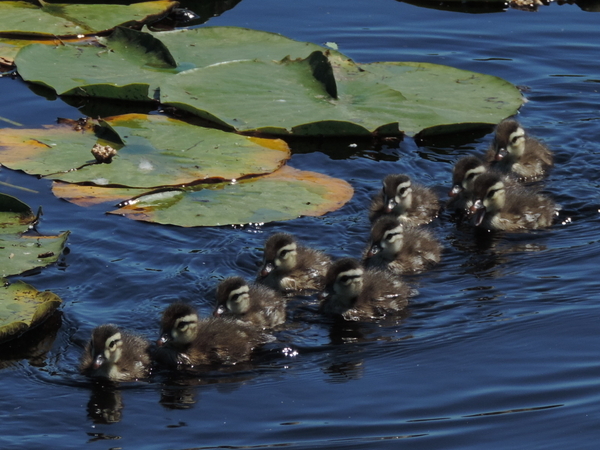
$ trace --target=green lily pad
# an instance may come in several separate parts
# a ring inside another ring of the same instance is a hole
[[[265,176],[245,180],[232,184],[207,185],[188,190],[175,190],[150,193],[125,202],[127,205],[108,213],[122,215],[131,219],[187,227],[258,223],[289,220],[302,216],[318,216],[340,208],[353,196],[353,189],[347,182],[313,172],[302,171],[285,166],[273,173]]]
[[[59,4],[47,3],[40,0],[41,7],[23,1],[0,1],[0,35],[24,35],[49,37],[93,34],[108,30],[120,25],[131,25],[155,21],[169,13],[179,2],[164,0],[150,1],[128,5],[100,4],[87,5],[83,4]]]
[[[269,173],[278,169],[290,156],[290,151],[286,143],[277,139],[264,139],[242,136],[217,130],[191,125],[181,121],[157,115],[128,114],[105,119],[100,126],[77,129],[65,124],[35,130],[9,129],[0,130],[0,163],[10,168],[67,182],[144,188],[186,185],[201,180],[210,182],[229,180]],[[113,146],[117,153],[109,164],[96,163],[90,152],[96,143]],[[99,138],[107,135],[112,141]]]
[[[414,135],[420,132],[443,133],[485,124],[494,124],[515,113],[524,101],[516,87],[499,78],[439,65],[419,63],[387,63],[357,64],[338,52],[314,45],[295,41],[270,33],[230,27],[216,27],[140,36],[146,33],[119,29],[103,41],[107,48],[77,46],[54,48],[38,45],[25,46],[16,57],[17,68],[25,80],[51,87],[60,95],[77,95],[150,101],[158,97],[163,104],[180,108],[232,130],[251,133],[310,135]]]
[[[64,232],[57,236],[23,235],[35,221],[36,217],[28,206],[16,198],[0,193],[0,276],[4,277],[19,274],[37,268],[46,266],[57,261],[63,251],[69,232]]]
[[[10,283],[4,279],[0,279],[3,285],[0,289],[0,343],[16,338],[32,328],[40,324],[50,316],[58,307],[62,301],[58,296],[48,291],[40,292],[30,285],[21,281]]]

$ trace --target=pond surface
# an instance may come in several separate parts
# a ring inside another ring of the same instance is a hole
[[[517,234],[499,233],[482,241],[450,221],[447,212],[429,226],[445,245],[442,263],[412,280],[420,291],[402,320],[335,327],[315,313],[315,299],[299,300],[287,329],[277,334],[279,343],[261,353],[251,365],[188,379],[159,374],[146,383],[131,383],[112,389],[92,384],[77,372],[77,362],[93,327],[111,321],[156,339],[161,310],[173,299],[192,299],[205,315],[211,310],[214,288],[221,278],[235,274],[254,276],[265,237],[276,230],[295,233],[301,241],[337,256],[358,256],[370,230],[365,209],[385,174],[402,171],[446,196],[454,162],[463,155],[483,152],[490,142],[491,134],[448,136],[427,143],[407,139],[395,147],[374,148],[370,144],[329,141],[314,147],[298,147],[289,165],[347,179],[356,190],[353,200],[340,210],[320,218],[305,218],[258,227],[186,229],[153,225],[104,214],[104,207],[81,208],[52,197],[49,182],[1,168],[0,180],[28,190],[1,186],[1,190],[45,211],[38,230],[45,235],[71,229],[68,254],[57,264],[24,279],[39,289],[50,289],[64,300],[59,332],[29,358],[3,348],[0,363],[0,448],[129,449],[248,448],[397,448],[403,444],[422,449],[596,448],[600,432],[600,275],[599,157],[600,153],[600,16],[573,5],[550,5],[533,12],[515,10],[477,15],[422,8],[390,0],[320,1],[244,0],[207,24],[241,26],[280,33],[295,39],[317,43],[336,42],[341,51],[359,62],[390,60],[425,61],[500,76],[523,88],[528,101],[518,116],[524,127],[555,150],[557,165],[540,187],[563,206],[559,222],[548,230]],[[60,100],[50,101],[35,94],[19,79],[0,78],[0,116],[30,127],[53,123],[57,117],[79,118],[81,112]],[[89,405],[101,404],[104,415]]]

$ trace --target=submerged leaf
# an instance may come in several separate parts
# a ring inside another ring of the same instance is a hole
[[[289,220],[302,216],[318,216],[340,208],[353,196],[353,189],[347,182],[313,172],[302,171],[285,166],[275,173],[261,177],[246,180],[233,184],[223,184],[199,187],[193,190],[182,190],[153,193],[136,199],[125,206],[109,213],[122,215],[132,219],[188,227],[256,223]]]
[[[40,292],[30,285],[21,281],[17,281],[10,284],[4,279],[0,279],[3,285],[0,289],[0,343],[16,338],[45,320],[58,308],[62,301],[58,296],[48,291]]]
[[[63,250],[69,233],[65,232],[57,236],[23,235],[37,219],[29,207],[17,199],[5,194],[0,194],[0,276],[4,277],[19,274],[40,267],[46,266],[57,261]]]

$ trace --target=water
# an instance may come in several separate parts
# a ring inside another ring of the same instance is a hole
[[[289,329],[278,333],[279,343],[266,349],[252,365],[190,379],[160,373],[148,383],[132,383],[116,389],[94,385],[77,373],[77,361],[92,328],[102,322],[114,322],[156,339],[161,309],[173,299],[193,299],[204,314],[211,309],[214,288],[220,278],[235,274],[254,275],[265,236],[279,230],[295,233],[304,242],[324,249],[336,257],[360,254],[369,229],[365,208],[384,174],[404,171],[444,196],[449,187],[452,165],[459,157],[486,149],[491,135],[480,133],[415,142],[409,138],[396,147],[375,148],[366,143],[327,142],[317,146],[297,146],[290,165],[341,177],[353,184],[357,195],[343,208],[322,218],[304,218],[260,227],[192,229],[158,226],[105,215],[104,207],[81,208],[52,197],[49,182],[1,168],[0,180],[38,192],[1,188],[45,212],[39,231],[48,234],[70,229],[69,254],[58,264],[24,279],[41,290],[50,289],[64,299],[59,331],[32,355],[4,348],[0,368],[0,448],[180,449],[195,448],[397,448],[403,444],[416,448],[596,448],[600,415],[599,360],[600,280],[597,276],[600,228],[597,167],[600,137],[600,81],[598,16],[573,5],[549,5],[534,13],[514,10],[478,15],[421,8],[389,0],[371,1],[292,2],[244,0],[207,24],[241,26],[286,34],[291,38],[318,43],[333,41],[355,61],[410,60],[437,63],[499,76],[523,87],[528,100],[518,118],[532,134],[541,138],[556,152],[557,166],[540,187],[563,206],[560,222],[548,230],[513,235],[499,234],[485,242],[475,239],[471,230],[457,229],[445,213],[430,226],[445,246],[441,265],[412,280],[420,289],[406,316],[394,322],[334,326],[317,315],[314,300],[298,300]],[[79,111],[61,101],[36,96],[23,82],[0,78],[0,115],[29,127],[53,123],[57,116],[79,118]]]

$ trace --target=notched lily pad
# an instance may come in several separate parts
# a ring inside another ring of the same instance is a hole
[[[313,172],[303,171],[286,166],[271,174],[230,184],[207,185],[190,190],[163,191],[140,196],[128,202],[125,206],[109,213],[118,214],[132,219],[186,227],[257,223],[288,220],[303,216],[318,216],[338,209],[351,199],[354,190],[346,181]]]
[[[128,25],[152,22],[163,17],[179,4],[174,1],[160,0],[136,3],[130,5],[100,4],[69,4],[47,3],[40,0],[41,8],[28,2],[16,1],[0,1],[0,35],[15,35],[44,36],[49,37],[92,34],[109,30],[119,25]]]
[[[50,316],[60,305],[62,301],[58,296],[51,292],[47,291],[40,292],[30,285],[21,281],[10,283],[5,279],[0,279],[0,283],[4,284],[0,288],[0,344],[6,341],[19,337],[24,333],[40,324]]]
[[[281,167],[290,156],[290,150],[285,142],[277,139],[259,139],[196,126],[163,116],[153,115],[130,114],[102,120],[99,126],[76,129],[69,125],[61,124],[40,129],[0,129],[0,163],[10,168],[71,183],[89,183],[123,187],[146,188],[187,185],[201,180],[213,182],[236,179],[270,173]],[[97,144],[117,149],[117,153],[107,164],[99,163],[91,152]]]
[[[339,52],[264,32],[231,27],[153,33],[151,39],[136,31],[119,29],[102,41],[107,48],[77,46],[51,49],[46,46],[32,45],[21,50],[16,59],[18,70],[25,80],[49,86],[61,95],[77,95],[150,101],[159,98],[161,103],[190,112],[232,131],[281,135],[333,136],[338,135],[367,136],[373,134],[388,136],[414,135],[427,129],[429,133],[443,133],[483,123],[494,124],[515,113],[524,101],[516,87],[499,78],[439,65],[418,63],[384,63],[358,64]]]
[[[0,276],[4,277],[19,274],[37,268],[46,266],[57,261],[63,251],[69,232],[64,232],[57,236],[23,235],[37,219],[29,207],[16,198],[0,193]]]

